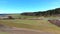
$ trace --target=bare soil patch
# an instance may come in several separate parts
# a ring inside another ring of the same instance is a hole
[[[21,28],[11,27],[1,24],[0,25],[0,32],[8,32],[10,34],[56,34],[52,32],[45,32],[38,30],[34,30],[25,28]]]
[[[60,27],[60,20],[47,20],[51,23],[54,24],[59,27]]]

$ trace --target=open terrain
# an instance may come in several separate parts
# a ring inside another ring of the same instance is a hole
[[[46,34],[49,32],[51,34],[60,34],[60,27],[57,26],[48,22],[48,20],[43,19],[45,20],[29,20],[25,19],[27,20],[21,19],[13,19],[9,20],[0,20],[0,23],[11,27],[22,28],[31,29],[36,30],[42,31],[43,34],[45,31]],[[17,32],[21,32],[23,33],[23,31],[24,30],[24,32],[27,32],[27,33],[30,32],[31,34],[32,31],[28,31],[28,32],[25,30],[23,29],[22,31],[21,30]],[[10,31],[11,32],[9,33],[14,32],[14,33],[18,31],[13,32],[15,31]],[[42,32],[38,33],[40,34]],[[47,33],[46,33],[46,32],[47,32]],[[24,34],[25,34],[25,33],[24,33]]]
[[[22,18],[20,19],[12,19],[0,20],[0,24],[1,24],[11,27],[11,28],[8,28],[8,32],[6,29],[5,32],[3,28],[2,30],[4,31],[0,31],[0,34],[10,34],[8,33],[13,34],[18,34],[16,33],[21,34],[30,34],[28,33],[33,34],[60,34],[60,27],[57,26],[49,22],[48,19],[59,19],[59,17],[49,16],[51,17],[46,17],[40,16],[42,17],[30,16],[24,16],[16,14],[9,14],[15,18]],[[33,19],[34,18],[41,18],[39,19]],[[12,28],[14,27],[15,27],[17,28]],[[31,17],[32,19],[30,19]],[[27,19],[24,19],[25,18]],[[12,29],[12,30],[11,31],[11,29]],[[16,30],[13,30],[14,29]],[[33,30],[33,31],[32,32],[32,30]],[[39,31],[39,32],[38,33],[38,31]]]

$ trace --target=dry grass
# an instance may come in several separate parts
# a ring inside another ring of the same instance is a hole
[[[0,32],[0,34],[9,34],[6,32]]]
[[[0,20],[0,23],[13,27],[25,28],[34,29],[35,29],[47,32],[53,32],[57,34],[60,34],[60,27],[57,27],[57,26],[50,23],[46,20],[21,20],[15,19],[17,20]]]

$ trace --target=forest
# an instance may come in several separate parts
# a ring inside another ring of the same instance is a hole
[[[58,15],[60,14],[60,8],[56,8],[54,9],[43,11],[31,12],[20,13],[22,14],[20,15],[31,16],[47,16]]]

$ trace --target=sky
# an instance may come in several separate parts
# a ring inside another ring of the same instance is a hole
[[[0,0],[0,14],[5,13],[16,13],[29,12],[35,12],[40,11],[44,11],[57,8],[60,8],[60,0]]]

